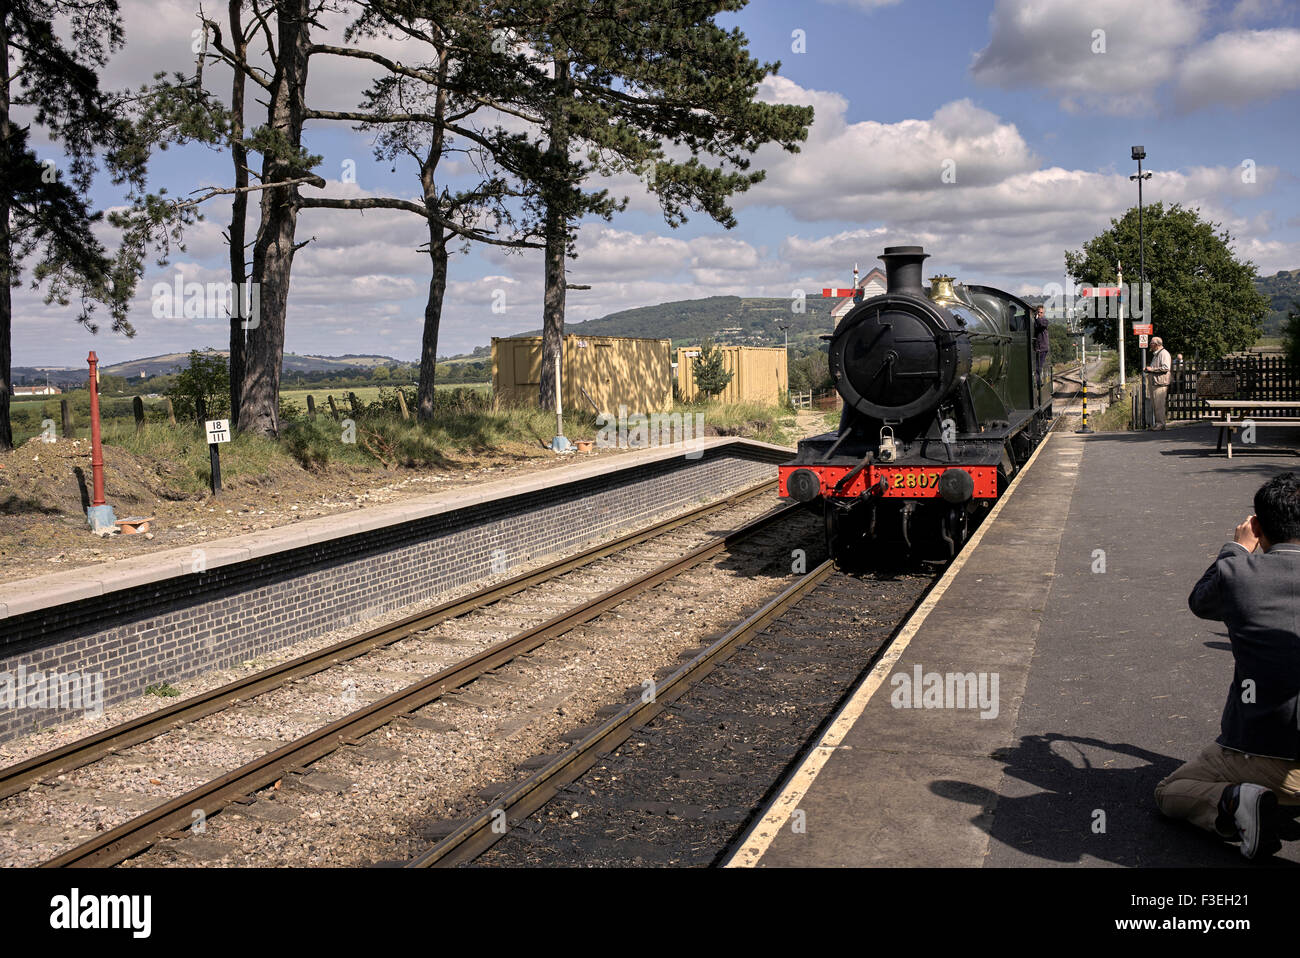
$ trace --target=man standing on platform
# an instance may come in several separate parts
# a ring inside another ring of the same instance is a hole
[[[1300,590],[1300,476],[1289,472],[1272,478],[1254,496],[1255,513],[1235,529],[1235,541],[1224,545],[1189,597],[1189,607],[1198,617],[1226,623],[1236,668],[1221,721],[1221,733],[1215,743],[1160,782],[1155,791],[1157,805],[1165,815],[1187,820],[1226,839],[1241,839],[1241,854],[1252,859],[1262,850],[1269,855],[1281,846],[1274,832],[1277,803],[1300,806]]]
[[[1170,353],[1163,348],[1162,337],[1153,336],[1150,343],[1154,352],[1151,364],[1145,368],[1151,376],[1151,388],[1154,428],[1161,430],[1167,429],[1166,420],[1167,394],[1170,380],[1171,360]]]

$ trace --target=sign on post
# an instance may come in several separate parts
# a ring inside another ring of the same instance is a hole
[[[1137,336],[1149,336],[1153,334],[1153,323],[1139,323],[1135,322],[1132,324],[1133,334]]]
[[[230,438],[229,422],[227,419],[208,420],[205,423],[209,444],[229,442]]]
[[[1139,338],[1139,345],[1141,349],[1146,349],[1148,346],[1149,338],[1148,334],[1140,334],[1138,338]]]
[[[229,421],[225,419],[205,420],[205,426],[209,445],[210,459],[211,489],[214,497],[221,492],[221,479],[219,449],[219,444],[231,441]]]

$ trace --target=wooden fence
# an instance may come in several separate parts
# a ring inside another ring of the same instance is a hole
[[[1300,366],[1288,362],[1284,356],[1251,354],[1195,364],[1180,364],[1172,370],[1167,409],[1169,420],[1208,418],[1212,413],[1203,400],[1213,398],[1265,401],[1272,399],[1286,401],[1300,400]],[[1275,417],[1295,416],[1295,409],[1263,409],[1253,412],[1256,416]],[[1198,382],[1203,386],[1198,396]]]

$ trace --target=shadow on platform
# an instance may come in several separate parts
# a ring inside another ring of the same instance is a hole
[[[1019,746],[997,750],[990,756],[1004,763],[1006,775],[1042,790],[1029,795],[1001,795],[981,785],[952,780],[936,780],[929,785],[933,794],[976,807],[972,822],[1002,846],[990,848],[989,865],[1033,865],[1026,858],[1069,865],[1100,861],[1126,867],[1255,865],[1241,857],[1236,845],[1220,841],[1190,825],[1165,818],[1154,805],[1154,790],[1158,782],[1182,764],[1182,760],[1130,745],[1090,738],[1052,733],[1022,737]],[[1283,841],[1300,840],[1300,823],[1283,818]],[[1266,864],[1293,868],[1297,862],[1271,857]],[[1300,807],[1285,810],[1300,815]]]
[[[1160,450],[1160,455],[1188,459],[1220,459],[1226,469],[1240,472],[1246,469],[1235,469],[1240,460],[1257,459],[1290,454],[1300,457],[1300,435],[1282,430],[1273,431],[1254,443],[1242,443],[1239,436],[1233,443],[1233,458],[1229,460],[1224,449],[1218,447],[1218,428],[1198,423],[1175,424],[1165,431],[1150,430],[1095,433],[1087,438],[1089,442],[1131,444],[1156,443],[1178,443],[1177,447]],[[1278,467],[1274,462],[1272,471]]]

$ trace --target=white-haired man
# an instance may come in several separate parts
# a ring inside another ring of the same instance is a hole
[[[1170,353],[1163,346],[1162,337],[1152,336],[1151,343],[1153,354],[1151,364],[1146,367],[1146,372],[1151,375],[1151,397],[1153,412],[1154,429],[1163,430],[1167,428],[1166,423],[1167,396],[1172,364]]]

